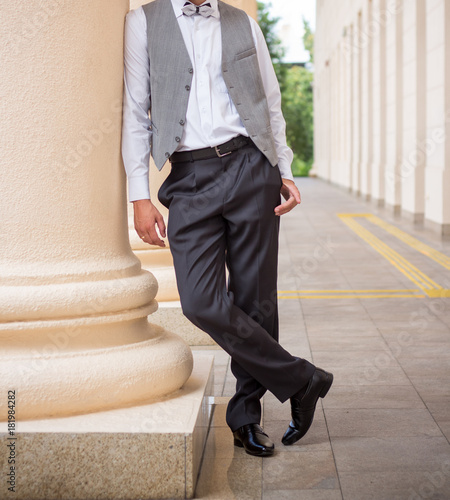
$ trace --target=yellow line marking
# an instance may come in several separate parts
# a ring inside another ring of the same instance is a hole
[[[404,293],[408,292],[413,293],[421,293],[421,291],[416,289],[376,289],[372,290],[367,290],[279,290],[278,293],[281,294],[287,294],[298,293],[296,294],[321,293],[321,294],[328,293],[338,294],[340,293],[344,294],[349,293],[353,294],[362,293]]]
[[[380,227],[398,239],[439,264],[450,271],[450,257],[440,252],[429,246],[405,232],[386,222],[374,215],[370,215],[366,218],[374,224]]]
[[[442,290],[443,288],[409,262],[398,253],[387,245],[357,222],[350,216],[346,214],[342,214],[340,216],[341,220],[359,236],[390,262],[395,267],[426,293],[429,290]]]
[[[340,213],[337,215],[341,218],[367,218],[372,216],[374,214],[368,213]]]
[[[373,294],[367,295],[363,294],[345,295],[306,295],[279,296],[279,300],[298,299],[341,299],[346,298],[351,299],[378,298],[425,298],[427,295],[411,294],[392,294],[394,295],[386,294]]]
[[[450,289],[445,289],[438,284],[368,230],[353,219],[364,218],[383,229],[387,232],[444,267],[450,270],[450,257],[438,251],[370,213],[342,213],[338,215],[344,223],[373,248],[385,258],[397,269],[416,285],[420,289],[380,289],[358,290],[278,290],[278,299],[332,299],[355,298],[359,299],[368,298],[407,298],[450,297]]]
[[[361,298],[424,298],[426,297],[421,290],[415,289],[408,289],[388,290],[375,289],[373,290],[289,290],[279,291],[278,299],[318,299]]]
[[[428,297],[435,298],[450,298],[450,289],[441,289],[437,290],[430,290],[426,292],[428,296]]]

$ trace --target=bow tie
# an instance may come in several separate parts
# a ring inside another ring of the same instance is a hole
[[[186,2],[182,8],[181,11],[182,9],[183,14],[187,16],[191,16],[195,14],[199,14],[203,16],[203,17],[207,17],[211,16],[214,12],[214,9],[212,8],[210,3],[205,3],[199,6],[194,5],[190,2]]]

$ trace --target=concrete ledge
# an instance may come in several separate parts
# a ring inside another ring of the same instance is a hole
[[[171,301],[169,302],[159,302],[157,311],[151,315],[151,322],[160,326],[170,331],[174,331],[179,336],[184,339],[186,343],[191,346],[217,346],[216,342],[207,334],[191,323],[183,314],[180,302],[178,301]]]
[[[15,492],[8,491],[7,478],[9,451],[7,444],[13,442],[6,433],[6,422],[0,432],[1,449],[0,458],[0,468],[4,475],[4,482],[0,486],[0,499],[14,498],[20,500],[120,500],[170,498],[177,499],[193,497],[197,478],[211,417],[214,356],[195,355],[192,375],[182,389],[160,401],[127,408],[63,418],[17,422],[15,441],[15,459],[16,485]],[[20,406],[20,394],[16,394],[16,404]]]

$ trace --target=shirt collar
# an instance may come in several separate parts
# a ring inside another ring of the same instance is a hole
[[[171,0],[174,10],[176,17],[178,18],[183,15],[182,8],[186,2],[188,0]],[[210,3],[212,8],[214,9],[214,14],[213,12],[212,17],[219,18],[218,0],[204,0]]]

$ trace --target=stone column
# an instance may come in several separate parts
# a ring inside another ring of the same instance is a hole
[[[355,116],[356,103],[355,102],[355,80],[354,76],[355,70],[355,49],[354,44],[356,39],[355,36],[355,28],[353,24],[349,24],[347,37],[348,39],[347,43],[349,48],[347,53],[348,61],[348,129],[349,135],[348,139],[349,153],[348,159],[349,163],[349,171],[348,188],[351,191],[355,182],[354,166],[357,161],[357,157],[355,151],[356,148],[355,143],[357,139]]]
[[[362,50],[361,46],[362,24],[361,13],[358,13],[353,30],[352,55],[352,108],[353,106],[352,119],[353,138],[352,145],[352,160],[351,167],[352,171],[351,182],[351,188],[354,193],[359,195],[361,191],[361,118],[362,114],[361,105],[361,74]]]
[[[353,56],[351,47],[352,35],[352,26],[345,26],[343,36],[343,62],[344,66],[343,71],[343,127],[345,131],[343,149],[344,147],[344,167],[343,185],[350,190],[352,175],[353,132],[352,111],[353,108],[352,93],[352,66]]]
[[[372,79],[373,92],[372,94],[373,102],[372,106],[373,142],[372,150],[373,154],[371,172],[371,199],[380,206],[384,204],[385,192],[386,137],[386,60],[385,56],[386,50],[386,0],[372,0],[372,18],[371,31],[373,52]]]
[[[55,1],[45,4],[36,0],[29,0],[2,6],[0,60],[8,71],[2,81],[1,137],[2,141],[0,197],[1,229],[0,262],[2,286],[0,290],[0,394],[16,389],[18,396],[18,419],[28,419],[88,412],[134,404],[175,391],[186,382],[192,370],[192,355],[183,340],[148,323],[147,316],[155,310],[156,281],[151,274],[142,270],[128,243],[124,173],[121,163],[120,138],[122,84],[123,22],[129,3],[125,0],[109,3],[99,0]],[[1,419],[6,418],[6,396],[0,399]]]
[[[425,221],[427,225],[437,230],[443,235],[450,235],[450,141],[450,79],[450,17],[450,3],[445,0],[427,0],[426,5],[426,56],[427,74],[426,89],[427,113],[426,123],[427,127],[425,148],[427,153],[425,173]]]
[[[373,101],[372,92],[373,88],[372,71],[372,53],[373,41],[371,29],[372,29],[372,0],[367,0],[362,11],[361,53],[362,62],[361,69],[361,85],[362,89],[361,100],[361,161],[360,165],[361,185],[361,195],[368,201],[371,197],[371,183],[372,177],[371,173],[373,140],[373,115],[372,111]]]
[[[395,213],[400,213],[401,197],[401,185],[400,168],[402,156],[403,116],[402,112],[403,106],[403,82],[402,78],[403,72],[402,64],[403,31],[402,26],[403,0],[399,0],[389,4],[390,11],[386,23],[386,53],[381,56],[386,58],[386,158],[385,185],[385,200]]]
[[[2,488],[17,500],[47,500],[99,498],[134,500],[138,498],[192,498],[210,416],[208,400],[212,358],[198,358],[191,378],[193,361],[190,349],[180,338],[148,322],[148,315],[155,311],[157,284],[153,275],[141,269],[140,262],[131,251],[128,236],[124,172],[120,149],[123,76],[123,27],[129,1],[81,0],[72,3],[65,0],[23,0],[2,5],[0,60],[3,68],[0,94],[1,180],[0,187],[0,446],[5,451],[14,439],[17,472],[12,471],[7,452],[0,453],[0,470],[17,476],[15,493]],[[14,397],[15,434],[11,437],[7,403]]]
[[[405,0],[404,7],[403,38],[403,144],[402,148],[403,158],[400,171],[402,196],[402,212],[408,214],[417,223],[423,223],[425,202],[424,196],[426,151],[424,151],[426,134],[426,63],[425,55],[426,51],[426,0]]]

